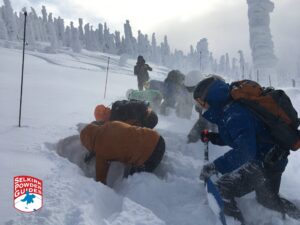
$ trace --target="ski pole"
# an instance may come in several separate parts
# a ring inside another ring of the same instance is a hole
[[[110,57],[108,57],[107,69],[106,78],[105,87],[104,96],[104,100],[106,96],[106,94],[107,83],[108,77],[109,65],[110,61]]]
[[[208,147],[209,142],[208,133],[209,132],[207,129],[203,131],[204,136],[203,141],[205,144],[204,155],[204,159],[207,163],[209,160],[209,145]]]
[[[19,114],[19,122],[18,126],[21,127],[21,121],[22,105],[22,101],[23,85],[24,69],[25,52],[26,38],[26,25],[27,13],[25,10],[24,15],[24,25],[23,42],[23,49],[22,60],[22,64],[21,81],[21,86],[20,97]]]

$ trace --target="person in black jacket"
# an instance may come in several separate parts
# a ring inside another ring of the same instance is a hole
[[[152,71],[152,69],[149,65],[145,63],[145,59],[141,55],[137,57],[137,62],[134,68],[134,73],[137,77],[138,84],[138,88],[140,91],[143,90],[145,83],[149,80],[149,76],[148,71]]]

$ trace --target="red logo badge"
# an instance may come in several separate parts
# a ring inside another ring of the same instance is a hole
[[[42,180],[39,179],[31,176],[15,176],[14,179],[14,207],[19,210],[23,212],[33,212],[40,209],[42,207],[43,201],[43,184]]]

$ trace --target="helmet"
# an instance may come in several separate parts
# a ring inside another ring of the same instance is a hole
[[[94,113],[95,119],[98,121],[108,121],[110,117],[111,111],[109,107],[105,107],[105,106],[101,104],[102,105],[97,105],[95,108]]]
[[[187,87],[193,87],[195,86],[204,78],[200,71],[194,70],[192,71],[190,71],[186,76],[184,81],[184,85]]]

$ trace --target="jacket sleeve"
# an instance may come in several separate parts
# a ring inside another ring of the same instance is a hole
[[[238,168],[247,162],[253,160],[255,157],[257,149],[256,142],[256,134],[254,124],[255,123],[254,119],[249,112],[244,112],[240,113],[234,113],[227,119],[226,126],[233,144],[232,145],[233,148],[223,155],[215,160],[214,163],[218,171],[223,174],[230,172]]]
[[[109,165],[108,161],[96,155],[96,181],[99,181],[103,183],[104,184],[106,184],[107,175],[109,167]]]
[[[152,69],[147,63],[146,66],[147,70],[152,71]]]
[[[139,68],[136,64],[134,67],[134,75],[138,75],[139,73]]]
[[[215,145],[224,146],[226,145],[222,139],[221,138],[219,134],[219,133],[214,132],[210,132],[209,135],[210,137],[209,138],[211,143]]]

